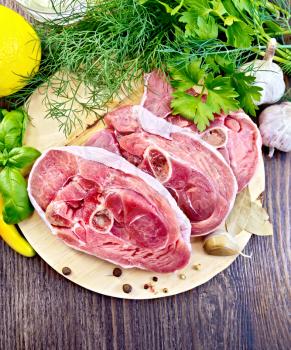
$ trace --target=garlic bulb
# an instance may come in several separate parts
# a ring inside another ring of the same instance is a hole
[[[260,114],[259,119],[260,126],[259,127],[262,139],[264,145],[270,147],[269,157],[272,157],[274,152],[274,148],[282,151],[287,152],[291,151],[291,102],[283,102],[283,103],[276,105],[271,106],[267,108]]]
[[[255,77],[255,81],[254,85],[261,87],[263,89],[261,92],[261,97],[259,101],[254,101],[255,105],[268,104],[272,104],[280,100],[284,93],[285,89],[285,84],[282,70],[276,63],[272,62],[275,52],[277,44],[276,39],[272,38],[269,43],[263,60],[257,60],[247,63],[239,69],[247,74]]]

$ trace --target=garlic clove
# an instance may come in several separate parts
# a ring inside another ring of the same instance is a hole
[[[229,234],[220,230],[218,230],[211,234],[206,237],[204,241],[203,247],[207,254],[211,255],[220,256],[229,256],[236,255],[240,253],[240,249],[234,237],[233,237]]]
[[[281,68],[276,63],[272,62],[273,57],[274,57],[277,44],[276,39],[272,38],[269,43],[263,60],[256,60],[245,64],[239,69],[247,74],[255,77],[255,81],[254,85],[261,87],[263,89],[261,92],[261,97],[259,101],[253,101],[257,105],[268,104],[272,104],[279,101],[284,94],[285,88],[284,76]]]

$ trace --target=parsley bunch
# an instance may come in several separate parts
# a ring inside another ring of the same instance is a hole
[[[237,70],[235,64],[231,61],[218,55],[219,56],[209,56],[203,64],[201,59],[193,60],[181,67],[170,66],[171,81],[172,85],[175,89],[172,102],[173,113],[181,115],[186,118],[192,120],[197,126],[198,130],[203,131],[209,125],[209,121],[214,119],[213,113],[217,113],[235,111],[242,107],[250,115],[255,115],[256,107],[253,102],[260,99],[260,94],[261,88],[253,85],[255,78]]]
[[[148,5],[159,4],[171,18],[176,35],[175,43],[170,47],[164,48],[166,52],[175,54],[169,66],[169,71],[172,79],[171,83],[175,89],[173,96],[172,105],[174,113],[194,121],[200,131],[204,130],[214,118],[213,113],[228,112],[242,108],[250,115],[255,116],[257,108],[254,102],[259,100],[261,88],[253,85],[255,78],[238,69],[246,61],[253,59],[262,54],[260,48],[266,46],[271,37],[279,37],[290,33],[288,4],[283,2],[281,7],[268,1],[234,0],[183,0],[162,2],[158,0],[143,0]],[[281,64],[286,73],[291,73],[291,56],[290,51],[287,47],[277,49],[277,55],[273,58]],[[194,87],[196,94],[190,91]]]

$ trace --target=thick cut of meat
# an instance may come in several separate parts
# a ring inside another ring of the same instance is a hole
[[[170,108],[171,97],[173,90],[170,84],[166,80],[164,76],[157,70],[155,70],[149,74],[145,74],[144,81],[145,89],[141,105],[146,108],[159,117],[165,118],[167,115],[171,114],[171,106]]]
[[[118,155],[99,148],[74,146],[48,150],[36,162],[29,177],[28,190],[31,201],[35,208],[54,234],[55,234],[71,247],[96,256],[124,267],[137,267],[158,272],[171,272],[184,267],[189,261],[191,249],[190,240],[191,225],[189,221],[179,208],[174,200],[168,192],[158,181],[134,166]]]
[[[180,207],[186,214],[191,221],[192,235],[204,235],[216,229],[225,219],[232,207],[236,195],[237,187],[233,173],[219,152],[195,135],[184,130],[162,119],[155,116],[146,109],[140,106],[127,106],[116,110],[106,115],[105,120],[109,128],[114,128],[119,142],[121,154],[136,165],[156,178],[171,192]],[[126,124],[122,118],[124,113],[126,117]],[[102,143],[94,145],[102,148]],[[118,120],[123,125],[119,128]],[[122,133],[125,127],[127,133]],[[131,119],[127,116],[131,115]],[[137,123],[139,128],[137,131]]]
[[[211,122],[207,130],[201,134],[200,134],[203,139],[218,149],[224,157],[232,169],[237,180],[239,192],[243,190],[248,184],[256,172],[257,166],[261,157],[261,145],[262,147],[261,137],[258,128],[244,112],[239,111],[237,112],[233,112],[228,115],[216,115],[214,121]],[[196,128],[192,126],[192,131],[197,132]]]
[[[114,131],[109,129],[104,129],[99,132],[93,135],[93,137],[84,145],[89,146],[93,146],[97,147],[94,145],[102,144],[102,148],[114,153],[119,154],[120,154],[118,140],[117,142],[116,136]]]
[[[217,148],[224,157],[232,169],[237,179],[239,193],[246,186],[254,175],[261,156],[261,137],[258,128],[246,114],[242,111],[233,112],[228,115],[215,115],[215,119],[210,124],[206,131],[200,134],[205,141]],[[171,87],[166,78],[163,74],[154,71],[146,75],[145,80],[145,85],[143,98],[141,104],[153,113],[159,116],[166,117],[167,121],[188,130],[198,133],[197,129],[193,123],[185,119],[180,116],[176,116],[169,114],[163,116],[157,113],[155,98],[151,104],[153,94],[163,96],[163,103],[165,111],[168,103],[168,109],[170,109],[171,97]]]

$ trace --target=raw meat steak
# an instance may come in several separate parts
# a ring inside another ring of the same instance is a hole
[[[53,149],[47,151],[36,161],[29,178],[28,189],[31,202],[51,230],[55,234],[71,247],[93,255],[124,267],[137,267],[158,272],[172,272],[185,266],[189,261],[191,249],[190,240],[191,227],[189,221],[179,208],[169,193],[158,181],[135,167],[120,156],[99,148],[73,146]]]
[[[172,194],[180,207],[190,219],[193,235],[204,235],[216,229],[225,219],[233,205],[237,190],[237,186],[233,173],[219,152],[198,137],[193,133],[186,132],[182,129],[162,119],[155,116],[146,109],[140,106],[124,106],[110,113],[105,116],[105,121],[110,128],[115,130],[120,147],[121,154],[130,161],[159,180]],[[95,144],[90,139],[89,144],[93,146],[102,147],[101,143]]]
[[[115,131],[108,129],[104,129],[97,132],[99,133],[94,134],[90,141],[93,144],[102,144],[102,148],[114,153],[119,154],[120,154],[119,149],[119,145],[115,135]],[[90,144],[86,144],[86,146],[90,146]]]
[[[239,111],[237,112],[233,112],[228,115],[221,114],[221,115],[215,117],[214,121],[212,121],[206,131],[200,134],[202,138],[210,144],[217,148],[224,157],[232,169],[237,180],[239,192],[243,190],[248,184],[256,172],[257,166],[262,155],[261,150],[262,143],[260,134],[258,128],[244,112]],[[197,132],[192,125],[191,129]]]
[[[171,97],[173,90],[170,84],[167,82],[165,77],[157,70],[155,70],[151,73],[145,74],[144,78],[145,86],[144,88],[145,90],[143,98],[141,105],[149,110],[154,114],[159,117],[165,118],[167,115],[171,114],[171,108],[170,104],[171,100]]]
[[[232,169],[237,179],[239,193],[249,182],[254,175],[261,156],[261,139],[259,131],[257,127],[247,115],[242,111],[237,112],[233,112],[228,115],[215,115],[214,121],[210,122],[210,126],[201,135],[204,140],[218,149],[218,150],[224,157]],[[168,103],[168,109],[170,109],[171,97],[171,87],[164,76],[160,73],[154,71],[145,76],[145,85],[143,98],[141,104],[153,113],[160,116],[156,107],[157,103],[154,98],[151,104],[152,95],[159,96],[163,96],[164,109],[167,110],[166,103]],[[198,133],[197,129],[193,123],[179,116],[167,114],[163,116],[170,122],[174,124],[192,131]]]

